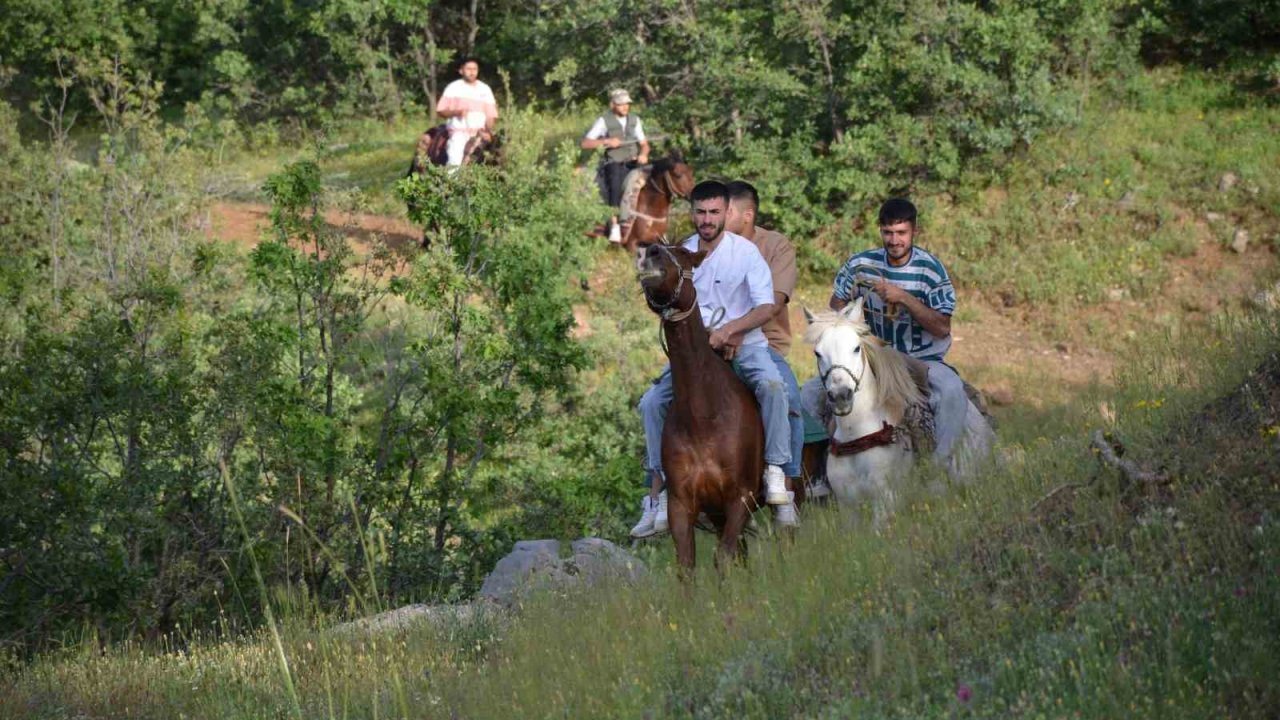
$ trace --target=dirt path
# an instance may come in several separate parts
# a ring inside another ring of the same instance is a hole
[[[352,243],[356,252],[366,252],[372,239],[380,234],[393,249],[406,249],[419,243],[423,233],[406,219],[373,214],[326,211],[323,218],[329,226],[342,232]],[[263,234],[270,230],[269,205],[257,203],[222,202],[215,202],[208,211],[205,232],[208,237],[231,241],[248,248],[256,246]]]

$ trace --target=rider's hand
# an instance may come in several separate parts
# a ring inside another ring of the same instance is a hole
[[[640,165],[645,165],[649,162],[647,154],[639,154],[636,159],[636,163]]]
[[[722,355],[727,360],[732,360],[736,354],[742,342],[742,337],[735,333],[731,333],[722,328],[717,328],[711,334],[709,339],[711,347]]]
[[[872,286],[872,291],[879,295],[886,304],[894,304],[906,302],[912,297],[907,291],[885,279],[881,279]]]

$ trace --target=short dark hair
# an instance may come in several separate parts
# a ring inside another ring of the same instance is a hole
[[[481,64],[478,57],[469,55],[465,55],[458,59],[456,70],[461,70],[467,63],[475,63],[479,67]]]
[[[915,226],[917,222],[917,209],[910,201],[904,198],[891,198],[883,203],[879,211],[878,223],[881,227],[902,222],[908,222]]]
[[[727,188],[731,201],[736,201],[749,200],[753,211],[759,211],[759,196],[755,187],[746,181],[741,180],[738,180],[728,183]]]
[[[713,180],[708,180],[697,184],[690,194],[690,201],[691,203],[718,198],[724,200],[725,204],[728,204],[730,197],[728,188],[723,183]]]

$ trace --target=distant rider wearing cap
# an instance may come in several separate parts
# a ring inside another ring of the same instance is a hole
[[[628,172],[637,165],[647,164],[650,149],[639,118],[630,114],[631,97],[625,89],[616,89],[610,92],[610,110],[599,117],[585,135],[580,144],[581,149],[593,150],[599,147],[606,148],[597,173],[597,181],[603,202],[616,210],[620,206],[625,189],[624,184]],[[621,242],[621,236],[617,212],[611,218],[609,238],[612,242]]]

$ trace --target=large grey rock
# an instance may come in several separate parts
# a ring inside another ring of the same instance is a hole
[[[485,606],[478,607],[476,604],[442,605],[413,604],[390,610],[371,616],[336,625],[330,630],[336,635],[358,633],[364,634],[401,631],[421,622],[428,622],[438,625],[466,625],[479,620],[484,613],[489,612],[492,608]]]
[[[514,604],[524,594],[532,590],[565,588],[598,584],[618,579],[634,581],[644,574],[645,568],[638,559],[609,541],[598,538],[585,538],[573,542],[570,547],[571,556],[560,558],[561,543],[555,540],[518,541],[512,552],[500,560],[485,580],[477,597],[507,606]]]
[[[646,571],[645,566],[635,557],[611,542],[600,538],[584,538],[572,542],[573,555],[571,559],[572,571],[566,561],[566,569],[575,574],[585,583],[592,585],[620,578],[629,581],[635,581],[641,578]]]

